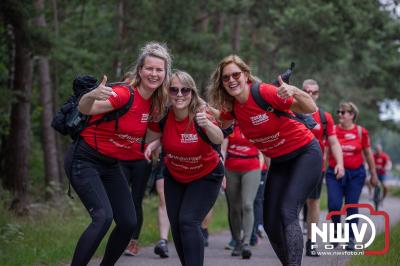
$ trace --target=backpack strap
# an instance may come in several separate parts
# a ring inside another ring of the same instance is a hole
[[[211,141],[207,135],[203,130],[198,124],[196,121],[197,120],[194,120],[195,128],[197,132],[203,140],[204,141],[208,144],[217,152],[221,159],[223,159],[224,158],[221,152],[221,146],[220,144],[216,144]]]
[[[125,85],[129,90],[130,96],[129,101],[123,106],[110,112],[105,114],[100,118],[87,124],[86,127],[88,127],[92,125],[96,125],[97,126],[102,123],[111,121],[115,120],[115,130],[118,131],[119,129],[119,117],[123,116],[124,114],[128,112],[132,105],[134,100],[134,90],[132,86],[130,85]]]
[[[294,120],[303,124],[307,127],[305,121],[296,116],[294,116],[286,112],[279,110],[275,109],[263,98],[262,97],[260,91],[260,83],[256,82],[253,82],[251,89],[251,93],[257,105],[265,111],[273,113],[279,117],[284,116],[290,119]]]
[[[321,107],[318,106],[319,110],[319,114],[323,128],[323,137],[324,139],[327,138],[327,122],[325,114],[325,110]]]
[[[357,128],[358,136],[360,140],[361,142],[362,140],[362,127],[359,125],[357,125]]]

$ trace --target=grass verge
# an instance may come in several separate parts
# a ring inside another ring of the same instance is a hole
[[[70,262],[76,244],[81,234],[90,222],[90,218],[77,197],[73,200],[67,200],[59,207],[37,204],[32,207],[32,215],[28,217],[18,217],[7,211],[5,201],[0,202],[2,206],[0,209],[0,265],[12,266],[17,265],[59,265]],[[139,240],[141,246],[154,244],[159,240],[159,236],[157,224],[157,217],[158,197],[152,195],[144,199],[144,221],[142,229],[142,233]],[[212,221],[209,229],[213,232],[228,228],[226,204],[223,196],[220,196],[217,201],[214,207],[214,213]],[[102,257],[108,236],[106,235],[97,251],[95,256]]]

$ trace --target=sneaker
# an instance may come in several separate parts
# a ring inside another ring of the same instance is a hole
[[[259,238],[263,239],[267,239],[267,235],[264,229],[263,225],[259,224],[261,225],[258,225],[256,232],[256,234],[257,234]]]
[[[158,255],[162,258],[168,258],[169,256],[168,246],[168,241],[164,239],[161,239],[155,247],[154,249],[154,253]]]
[[[355,250],[355,246],[354,239],[352,238],[350,238],[348,244],[347,242],[346,250],[351,250],[349,251]]]
[[[229,243],[224,247],[226,251],[227,250],[233,250],[236,245],[236,241],[232,239],[231,239]]]
[[[242,251],[242,246],[240,242],[237,242],[235,241],[236,244],[231,254],[231,256],[240,256]]]
[[[312,243],[310,239],[308,239],[306,243],[306,256],[315,257],[319,257],[319,255],[318,255],[316,250],[313,246],[312,248]]]
[[[131,256],[136,256],[138,253],[138,249],[137,240],[130,240],[130,241],[127,247],[124,252],[124,255]]]
[[[251,255],[252,255],[249,244],[244,244],[242,247],[241,253],[242,259],[250,259]]]
[[[258,243],[258,239],[256,235],[253,236],[252,234],[250,241],[250,246],[256,246]]]
[[[208,235],[209,237],[208,229],[206,228],[201,228],[201,230],[204,240],[204,247],[208,247],[209,243],[208,242]]]

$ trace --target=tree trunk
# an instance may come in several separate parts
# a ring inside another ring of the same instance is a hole
[[[233,17],[232,40],[232,48],[234,52],[234,53],[239,54],[240,52],[240,27],[241,19],[239,14],[235,14]]]
[[[51,199],[56,195],[59,190],[59,167],[57,157],[56,135],[51,126],[51,121],[53,117],[53,102],[52,89],[49,66],[49,59],[47,55],[41,55],[39,58],[39,71],[40,93],[40,100],[43,110],[41,115],[42,127],[42,144],[44,157],[45,175],[46,199]],[[43,15],[44,7],[44,0],[36,0],[35,5],[37,11],[39,15],[36,19],[36,23],[38,27],[47,28],[47,24]]]
[[[59,169],[59,181],[60,187],[65,188],[67,184],[67,179],[64,173],[64,169],[63,165],[64,159],[64,152],[63,143],[62,139],[60,135],[56,133],[56,138],[57,158]],[[57,60],[51,60],[50,63],[52,67],[53,93],[53,113],[57,112],[59,107],[59,71],[59,65]],[[59,24],[58,0],[51,0],[53,17],[53,26],[54,34],[55,38],[59,38]]]
[[[117,13],[118,23],[118,30],[116,44],[116,49],[117,53],[115,55],[113,65],[113,70],[117,79],[121,79],[122,77],[122,65],[121,56],[123,56],[122,52],[125,36],[126,28],[124,19],[125,0],[120,0],[118,3]]]
[[[15,50],[14,67],[15,73],[13,85],[15,100],[11,108],[11,123],[10,134],[8,142],[8,149],[6,160],[6,187],[12,191],[13,199],[10,208],[18,214],[23,215],[28,213],[28,197],[27,193],[28,187],[28,154],[30,146],[30,106],[32,82],[32,74],[33,68],[32,64],[31,51],[26,45],[24,34],[27,34],[18,22],[13,25],[13,30],[15,42]]]

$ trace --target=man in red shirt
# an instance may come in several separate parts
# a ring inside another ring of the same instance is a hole
[[[323,154],[324,162],[326,159],[325,146],[328,145],[332,151],[332,153],[336,160],[335,172],[337,179],[343,177],[344,173],[342,149],[336,135],[333,118],[331,114],[323,110],[319,107],[317,112],[313,113],[313,118],[317,123],[316,127],[311,130],[319,142]],[[323,164],[323,168],[321,170],[321,177],[317,186],[309,196],[306,202],[308,211],[306,220],[307,222],[307,233],[306,252],[306,256],[312,256],[316,257],[319,256],[311,246],[311,223],[318,223],[320,208],[320,196],[323,179],[325,172],[325,164]],[[313,99],[316,102],[319,97],[319,85],[314,79],[308,79],[303,82],[303,90],[309,94]]]
[[[387,192],[387,187],[385,183],[386,175],[387,171],[390,171],[392,165],[391,160],[388,154],[384,152],[383,152],[381,144],[377,144],[375,153],[373,154],[377,172],[378,177],[383,187],[383,196],[382,200],[386,196]]]

